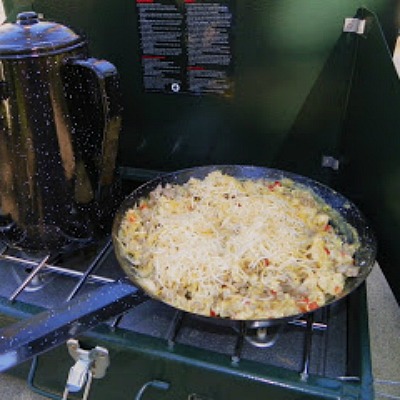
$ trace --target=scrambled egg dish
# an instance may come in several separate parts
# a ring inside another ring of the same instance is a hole
[[[244,320],[268,319],[289,316],[314,310],[342,292],[347,276],[358,276],[359,268],[354,265],[354,254],[358,247],[357,240],[349,244],[334,228],[334,211],[311,191],[287,179],[279,181],[255,180],[240,180],[217,171],[211,173],[203,180],[193,178],[183,185],[168,184],[163,187],[158,187],[126,212],[117,235],[125,257],[129,260],[140,285],[155,297],[177,308],[201,315]]]

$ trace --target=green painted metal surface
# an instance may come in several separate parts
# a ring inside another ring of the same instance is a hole
[[[120,151],[121,165],[139,168],[169,170],[194,165],[218,163],[241,163],[286,166],[285,159],[296,157],[290,167],[301,172],[299,165],[304,165],[316,175],[320,175],[319,161],[322,151],[334,152],[338,130],[331,127],[329,121],[319,124],[318,138],[313,157],[298,151],[297,144],[287,148],[288,143],[305,101],[316,83],[327,88],[332,87],[332,77],[321,72],[340,38],[344,18],[353,16],[361,3],[357,0],[328,1],[320,2],[313,0],[302,1],[300,6],[297,0],[234,2],[234,41],[232,46],[235,86],[234,96],[228,98],[210,95],[197,96],[144,93],[142,89],[136,5],[134,1],[122,0],[115,2],[108,0],[55,2],[47,0],[34,0],[31,7],[48,18],[66,24],[79,32],[84,32],[90,41],[91,54],[108,59],[116,65],[121,75],[125,109]],[[393,43],[396,31],[395,13],[399,6],[397,1],[371,0],[362,3],[376,11],[382,20],[388,42]],[[15,1],[13,6],[8,6],[10,18],[27,5],[22,1]],[[336,71],[336,82],[347,82],[347,75],[338,76],[342,71]],[[330,108],[330,104],[313,103],[321,108]],[[339,116],[339,107],[333,116]],[[316,125],[309,121],[311,128]]]
[[[378,260],[399,302],[400,302],[400,249],[399,245],[400,219],[400,147],[399,135],[400,129],[400,82],[391,59],[390,52],[384,40],[381,27],[375,13],[364,10],[364,16],[368,23],[367,34],[358,41],[357,60],[354,72],[340,148],[340,152],[343,161],[338,186],[341,191],[356,202],[368,217],[374,227],[378,240]]]
[[[321,399],[371,400],[373,396],[365,289],[365,284],[358,291],[358,296],[351,296],[353,314],[349,316],[351,330],[349,332],[349,349],[352,356],[349,360],[348,372],[349,376],[358,376],[362,371],[363,381],[347,381],[310,375],[306,381],[302,380],[298,372],[250,361],[242,360],[237,364],[232,363],[229,354],[220,354],[178,343],[171,347],[166,340],[147,336],[122,329],[111,329],[107,326],[100,326],[86,335],[79,338],[81,347],[87,350],[99,345],[107,348],[110,354],[110,364],[106,376],[93,382],[90,398],[97,400],[118,400],[139,399],[138,394],[143,390],[143,399],[162,400],[213,400],[228,399],[232,400],[253,399],[286,399],[290,400]],[[69,369],[74,364],[65,345],[38,357],[29,378],[29,383],[33,390],[47,397],[59,400],[64,388]],[[10,324],[13,320],[29,316],[29,312],[36,313],[39,309],[17,301],[12,308],[3,300],[0,304],[1,317],[0,325]],[[27,376],[28,363],[13,369],[11,373],[20,377]],[[159,389],[148,384],[155,381],[166,382],[168,389]]]
[[[180,400],[196,398],[209,400],[226,399],[236,400],[269,398],[278,399],[336,399],[345,393],[350,394],[349,399],[356,398],[357,389],[350,390],[350,385],[342,385],[339,381],[310,377],[307,383],[301,381],[298,373],[283,371],[242,361],[239,366],[232,366],[229,356],[217,355],[187,347],[176,345],[173,350],[168,350],[166,341],[150,340],[139,335],[125,335],[126,340],[118,344],[123,347],[110,347],[110,342],[101,342],[102,345],[108,346],[111,362],[109,370],[105,378],[94,383],[92,397],[97,400],[108,399],[119,400],[134,399],[144,384],[157,380],[169,384],[168,390],[159,390],[152,388],[147,389],[142,399],[169,399]],[[59,360],[64,370],[50,376],[46,372],[50,363],[54,360],[55,353],[41,357],[36,374],[36,383],[38,387],[55,389],[63,386],[71,361],[65,357],[65,348],[63,353],[58,353]],[[90,348],[99,341],[92,338],[82,342]]]

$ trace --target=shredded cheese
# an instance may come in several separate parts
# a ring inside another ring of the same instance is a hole
[[[288,180],[273,182],[262,180],[241,180],[215,171],[202,180],[192,178],[183,185],[172,185],[160,186],[151,192],[149,197],[127,211],[117,235],[125,254],[129,258],[142,286],[157,298],[173,306],[197,314],[235,319],[265,319],[282,317],[310,311],[323,305],[330,296],[336,296],[342,293],[347,276],[354,275],[354,254],[357,248],[357,243],[348,244],[338,235],[330,224],[329,207],[309,191]]]

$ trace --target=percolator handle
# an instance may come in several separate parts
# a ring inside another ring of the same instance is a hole
[[[119,75],[115,66],[111,63],[105,60],[94,58],[88,58],[86,59],[71,59],[69,64],[73,66],[78,66],[86,69],[95,74],[99,85],[100,95],[104,117],[104,121],[102,146],[100,171],[98,179],[97,198],[101,196],[101,189],[113,185],[116,160],[116,156],[118,151],[118,140],[121,127],[122,113],[121,97],[119,86]]]

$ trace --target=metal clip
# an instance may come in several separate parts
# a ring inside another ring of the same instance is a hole
[[[356,18],[345,18],[343,29],[343,32],[355,33],[360,35],[364,34],[365,30],[365,28],[366,20],[364,20]]]
[[[70,354],[75,361],[75,363],[70,369],[62,400],[68,400],[68,394],[72,392],[79,392],[84,386],[84,391],[82,400],[87,400],[93,378],[99,379],[105,376],[106,371],[109,365],[109,357],[108,350],[102,347],[98,346],[90,350],[85,350],[80,348],[78,340],[73,339],[68,339],[67,344],[68,350]]]
[[[321,163],[322,167],[329,168],[330,168],[336,171],[339,170],[340,164],[339,160],[331,156],[328,156],[324,155],[323,154]]]

